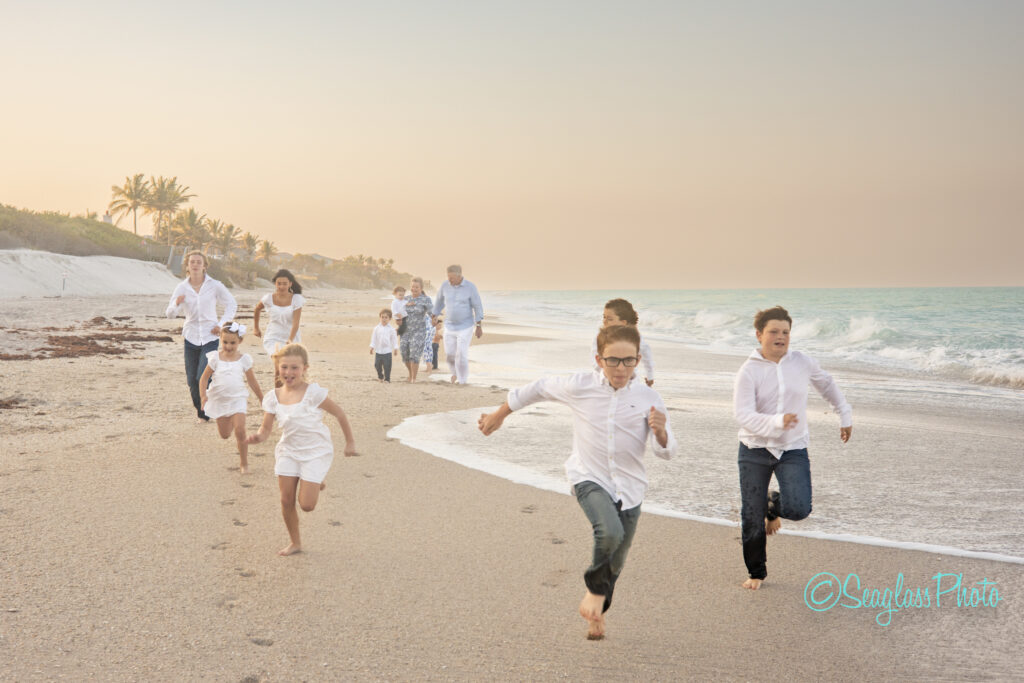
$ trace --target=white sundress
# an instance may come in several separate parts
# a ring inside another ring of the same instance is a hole
[[[275,415],[282,428],[282,436],[275,449],[275,459],[287,457],[297,461],[307,461],[326,456],[333,457],[334,450],[329,428],[322,420],[326,412],[318,407],[327,397],[329,391],[315,383],[311,383],[307,387],[302,400],[295,404],[282,404],[278,402],[277,390],[269,391],[264,397],[262,406],[264,411]]]
[[[208,400],[204,409],[205,414],[212,419],[246,413],[249,389],[246,380],[245,374],[253,365],[253,358],[248,354],[243,354],[238,361],[225,361],[220,359],[220,352],[215,350],[207,354],[208,365],[214,373],[207,391]]]
[[[262,341],[266,353],[270,356],[280,347],[286,345],[291,332],[294,316],[294,312],[303,307],[305,300],[301,294],[293,294],[291,304],[284,306],[278,306],[273,303],[273,293],[268,293],[260,300],[269,319]],[[293,341],[301,344],[301,332],[297,332]]]

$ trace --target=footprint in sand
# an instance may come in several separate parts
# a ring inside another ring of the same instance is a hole
[[[237,519],[233,519],[233,525],[236,526],[247,526],[247,522],[244,522]]]
[[[551,543],[557,545],[567,543],[564,539],[559,538],[553,534],[554,533],[549,532],[549,539]]]
[[[523,507],[520,510],[520,512],[526,514],[530,514],[534,513],[538,509],[536,505],[531,504]]]
[[[551,572],[542,582],[542,586],[549,587],[558,587],[568,573],[569,570],[561,569]]]
[[[341,526],[342,522],[335,520],[331,520],[330,522],[329,520],[329,525],[336,527],[337,527]]]
[[[228,500],[223,500],[219,503],[223,506],[233,505],[236,502],[235,499],[226,499]]]
[[[225,550],[228,546],[228,542],[220,542],[210,546],[210,549],[217,550]]]
[[[254,577],[257,573],[253,570],[243,570],[240,568],[236,568],[236,571],[240,577],[249,578]]]
[[[251,643],[261,646],[269,646],[273,645],[273,640],[271,639],[254,637],[249,639]]]
[[[235,595],[230,594],[225,596],[218,602],[218,606],[224,608],[231,610],[239,604],[239,598]]]
[[[255,485],[251,483],[243,483],[239,485],[244,488],[251,488]]]

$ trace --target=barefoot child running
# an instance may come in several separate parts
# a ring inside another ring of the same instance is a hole
[[[323,422],[324,412],[329,413],[337,419],[346,439],[344,455],[356,456],[353,434],[346,415],[338,405],[327,397],[328,389],[307,382],[306,374],[310,365],[306,348],[299,344],[289,344],[274,353],[274,361],[282,386],[267,393],[263,400],[264,420],[258,432],[248,437],[248,443],[260,443],[268,439],[275,417],[281,421],[282,436],[275,450],[275,473],[278,477],[283,516],[291,543],[277,553],[283,557],[302,551],[296,502],[306,512],[312,511],[317,504],[319,493],[326,485],[322,483],[333,460],[333,446],[329,429]]]
[[[253,370],[253,360],[249,354],[240,354],[239,347],[246,330],[245,326],[233,321],[224,325],[220,332],[219,350],[210,351],[207,355],[207,365],[200,379],[199,386],[202,409],[209,418],[216,420],[220,438],[227,439],[233,431],[236,439],[240,460],[240,473],[248,474],[246,429],[245,424],[248,396],[247,384],[262,402],[263,393],[256,380]],[[215,372],[215,379],[211,387],[210,381]]]
[[[639,332],[632,325],[607,326],[598,333],[596,361],[601,371],[543,378],[509,393],[507,401],[493,413],[480,416],[478,425],[485,437],[496,431],[513,411],[542,400],[558,401],[572,409],[574,421],[573,450],[564,467],[572,490],[593,528],[594,546],[591,565],[584,574],[586,592],[578,611],[589,623],[588,639],[601,639],[605,634],[604,612],[609,609],[615,584],[623,568],[635,531],[648,481],[643,459],[648,439],[657,457],[668,459],[675,453],[677,445],[668,422],[665,406],[660,396],[634,375],[634,369],[641,358]]]

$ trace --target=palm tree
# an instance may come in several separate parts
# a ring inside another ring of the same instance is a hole
[[[207,227],[212,239],[212,243],[223,256],[228,256],[230,252],[241,240],[241,230],[232,224],[224,224],[217,220],[215,221],[209,221]]]
[[[126,176],[126,181],[123,187],[111,186],[112,194],[112,200],[108,206],[108,210],[114,215],[125,215],[131,211],[133,218],[133,231],[137,236],[137,210],[145,206],[150,194],[150,185],[144,178],[144,174],[135,174],[130,178]]]
[[[154,221],[154,235],[166,237],[170,246],[172,235],[168,227],[171,217],[177,212],[181,205],[197,195],[187,193],[190,188],[179,186],[175,177],[169,179],[162,176],[158,178],[150,178],[151,192],[144,204],[144,210],[146,214],[156,214]]]
[[[271,264],[271,258],[278,250],[275,245],[268,240],[263,240],[260,246],[260,255],[266,262],[269,267]]]
[[[206,228],[206,215],[198,213],[194,207],[177,213],[169,227],[171,242],[176,245],[189,246],[201,250],[209,242],[210,238]]]
[[[242,245],[246,252],[250,261],[254,260],[256,251],[259,244],[259,237],[249,232],[246,232],[242,238]]]

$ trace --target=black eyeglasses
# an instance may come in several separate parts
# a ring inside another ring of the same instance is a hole
[[[624,358],[612,357],[602,357],[602,359],[608,367],[617,367],[621,364],[628,368],[635,367],[638,362],[639,357],[628,357]]]

